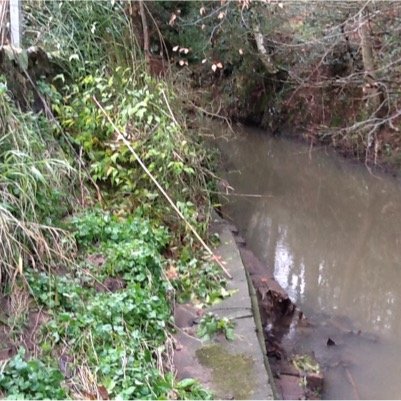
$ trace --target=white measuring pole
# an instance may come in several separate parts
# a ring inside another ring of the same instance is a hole
[[[21,0],[9,0],[10,10],[10,23],[11,41],[11,45],[15,48],[20,48],[21,46]]]

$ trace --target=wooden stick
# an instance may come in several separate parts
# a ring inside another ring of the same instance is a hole
[[[228,278],[232,279],[232,277],[223,264],[210,248],[204,241],[200,236],[194,227],[187,220],[164,189],[148,169],[139,156],[132,147],[129,142],[118,128],[111,119],[107,113],[97,100],[95,96],[93,96],[93,100],[105,116],[109,122],[116,131],[123,142],[128,148],[142,168],[149,177],[154,183],[159,190],[166,199],[173,209],[178,215],[185,223],[195,236],[206,251],[210,254],[212,258],[219,266]]]

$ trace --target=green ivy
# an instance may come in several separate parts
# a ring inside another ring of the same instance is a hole
[[[61,384],[64,379],[64,377],[58,369],[48,366],[38,359],[32,358],[27,361],[25,359],[25,351],[22,347],[17,354],[8,362],[5,368],[0,374],[0,389],[7,394],[6,399],[12,400],[31,399],[35,400],[52,399],[60,400],[67,398],[67,393]]]
[[[147,399],[167,398],[173,394],[190,399],[210,399],[211,395],[194,381],[177,382],[168,374],[162,374],[158,368],[156,356],[165,353],[165,343],[173,326],[173,322],[169,300],[174,290],[191,292],[196,287],[197,297],[207,302],[213,288],[221,290],[221,283],[216,272],[211,275],[197,259],[181,260],[180,275],[171,285],[165,280],[163,271],[170,261],[162,255],[171,236],[167,229],[142,216],[140,209],[136,215],[120,217],[96,208],[71,218],[69,224],[73,231],[79,247],[84,255],[98,255],[102,262],[93,264],[90,258],[82,259],[80,266],[62,275],[57,275],[29,270],[26,275],[32,295],[48,313],[51,319],[43,326],[41,342],[43,357],[52,359],[53,351],[62,347],[74,356],[74,363],[69,369],[73,371],[81,366],[88,366],[100,385],[104,386],[111,397],[123,399],[136,398]],[[100,284],[111,279],[119,280],[123,285],[112,291],[106,289]],[[191,273],[189,277],[185,272],[184,265]]]

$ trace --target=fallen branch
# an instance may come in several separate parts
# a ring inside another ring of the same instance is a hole
[[[185,217],[178,208],[170,197],[157,180],[148,169],[144,163],[139,156],[132,147],[130,143],[125,137],[123,133],[118,128],[111,119],[110,117],[98,101],[94,95],[93,100],[115,130],[119,136],[119,137],[127,147],[133,155],[144,171],[154,183],[159,190],[177,214],[184,222],[189,229],[190,229],[202,246],[212,258],[219,266],[228,278],[232,279],[232,277],[223,264],[210,248],[204,241],[192,225]]]

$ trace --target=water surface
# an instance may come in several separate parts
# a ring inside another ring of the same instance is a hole
[[[228,140],[221,141],[225,170],[224,174],[233,188],[225,213],[239,227],[249,246],[261,260],[274,267],[275,278],[309,317],[321,317],[320,321],[333,318],[352,323],[352,327],[366,333],[366,337],[352,336],[341,338],[336,349],[341,351],[342,364],[330,363],[324,336],[308,336],[300,346],[320,348],[325,354],[327,384],[324,396],[330,399],[364,398],[383,399],[401,399],[401,185],[392,177],[370,173],[364,166],[351,163],[343,158],[284,139],[273,138],[257,130],[247,129]],[[377,341],[372,341],[373,335],[377,335]]]

